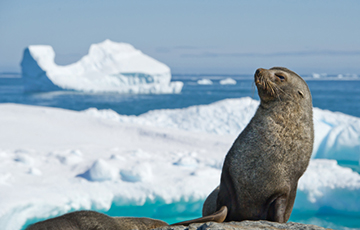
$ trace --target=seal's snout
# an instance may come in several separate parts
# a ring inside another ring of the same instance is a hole
[[[262,68],[258,68],[255,73],[254,78],[255,78],[255,82],[257,85],[261,84],[262,80],[262,77],[260,76],[263,76],[265,71],[266,71],[266,70]]]
[[[265,69],[262,68],[258,68],[255,73],[255,75],[261,75],[262,73]]]

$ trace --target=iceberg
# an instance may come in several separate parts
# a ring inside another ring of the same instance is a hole
[[[182,82],[171,82],[171,75],[170,68],[164,64],[144,54],[139,50],[135,49],[132,45],[125,43],[119,43],[107,40],[100,43],[91,45],[88,54],[82,57],[79,61],[69,65],[63,66],[57,65],[54,61],[55,57],[55,53],[52,47],[47,45],[31,45],[24,50],[23,58],[21,62],[22,73],[25,91],[39,91],[72,90],[90,92],[110,92],[140,94],[146,94],[150,93],[157,94],[165,93],[168,94],[181,92],[183,84]]]

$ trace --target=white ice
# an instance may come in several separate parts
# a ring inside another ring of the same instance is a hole
[[[204,79],[206,78],[202,79],[201,79],[196,82],[200,85],[211,85],[214,83],[209,79]]]
[[[173,203],[178,204],[172,211],[175,215],[185,215],[192,210],[201,210],[200,204],[219,182],[223,158],[238,134],[250,119],[259,103],[249,98],[223,100],[209,105],[195,106],[183,109],[151,111],[139,116],[121,116],[113,111],[91,109],[81,112],[52,108],[11,104],[0,104],[0,136],[1,142],[0,155],[0,223],[3,229],[19,229],[28,219],[53,217],[70,211],[82,209],[108,210],[110,206],[145,205],[155,204],[159,206]],[[315,134],[317,142],[314,158],[321,157],[330,159],[313,159],[304,175],[299,182],[297,198],[294,211],[317,213],[324,211],[360,215],[360,175],[348,168],[340,167],[334,159],[359,160],[360,118],[314,108]],[[160,216],[164,209],[159,208],[155,210]]]
[[[356,74],[350,74],[348,73],[346,74],[330,75],[326,73],[313,73],[309,76],[304,76],[304,79],[309,80],[358,80],[360,79],[358,75]]]
[[[55,57],[55,53],[52,47],[47,45],[31,45],[24,50],[23,59],[21,63],[22,71],[22,75],[26,91],[48,91],[65,89],[66,90],[74,90],[90,92],[107,92],[130,93],[136,94],[141,93],[180,93],[183,85],[183,82],[171,82],[171,75],[170,68],[164,64],[144,54],[139,50],[135,49],[132,45],[125,43],[119,43],[107,40],[100,43],[91,45],[88,54],[83,57],[77,62],[64,66],[57,65],[54,61]]]
[[[157,126],[158,127],[170,127],[195,132],[204,132],[222,135],[227,134],[234,135],[238,134],[243,130],[254,114],[258,106],[259,102],[248,97],[237,99],[227,99],[208,105],[193,106],[185,109],[177,109],[153,110],[139,116],[126,116],[120,115],[111,110],[98,110],[93,108],[83,111],[91,115],[120,122]],[[315,134],[314,150],[312,156],[314,158],[321,158],[334,159],[342,161],[350,161],[360,163],[360,118],[355,117],[338,112],[332,112],[325,110],[314,108],[313,115]]]
[[[235,85],[237,83],[236,80],[235,80],[231,78],[228,78],[220,80],[220,84],[223,85]]]

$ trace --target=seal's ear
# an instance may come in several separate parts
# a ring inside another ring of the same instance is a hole
[[[302,97],[304,98],[304,94],[300,91],[298,91],[298,94]]]

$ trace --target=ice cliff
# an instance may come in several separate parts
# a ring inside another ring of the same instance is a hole
[[[24,50],[23,58],[21,64],[25,91],[38,91],[71,90],[91,92],[107,92],[130,93],[138,94],[139,93],[153,93],[157,94],[164,93],[180,93],[183,85],[183,82],[171,82],[171,75],[170,68],[164,64],[144,54],[139,50],[135,49],[132,45],[125,43],[119,43],[107,40],[100,43],[91,45],[88,54],[82,57],[78,62],[64,66],[57,65],[54,61],[55,57],[55,53],[52,47],[47,45],[31,45]]]

